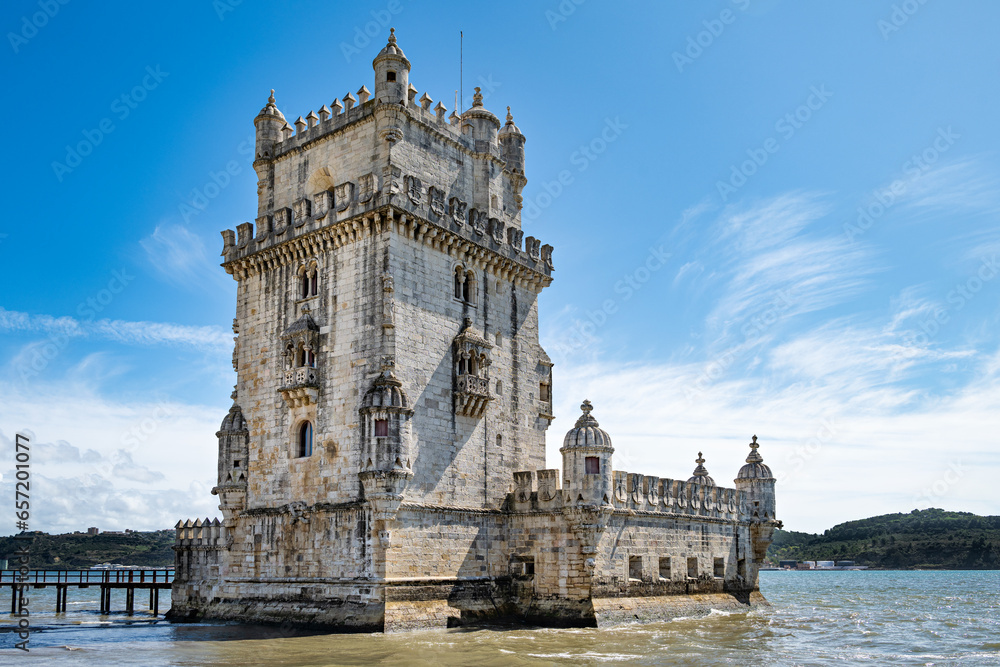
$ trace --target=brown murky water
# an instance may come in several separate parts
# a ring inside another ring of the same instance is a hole
[[[30,654],[11,651],[13,634],[0,633],[0,664],[41,664],[113,667],[139,665],[317,667],[335,665],[425,665],[435,667],[454,665],[592,665],[608,663],[650,665],[1000,665],[1000,572],[762,572],[762,588],[775,607],[747,614],[714,613],[706,618],[604,629],[479,628],[386,635],[373,634],[286,636],[271,628],[207,625],[173,625],[162,622],[127,623],[123,614],[104,618],[86,609],[83,599],[61,619],[45,612],[44,591],[39,591]],[[0,617],[4,626],[10,628],[10,617]]]

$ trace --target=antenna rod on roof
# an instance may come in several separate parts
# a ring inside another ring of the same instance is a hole
[[[464,78],[463,66],[464,68],[463,58],[464,36],[462,31],[460,31],[460,89],[461,93],[460,98],[464,108]]]

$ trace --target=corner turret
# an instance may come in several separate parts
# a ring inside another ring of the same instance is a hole
[[[755,561],[759,564],[765,560],[767,547],[771,544],[774,529],[781,527],[782,523],[775,518],[775,479],[770,468],[766,465],[758,451],[759,445],[755,434],[750,445],[751,451],[746,460],[746,464],[741,468],[735,481],[736,488],[743,493],[747,517],[751,523],[751,535]]]
[[[405,106],[407,99],[407,92],[409,85],[408,78],[410,63],[397,43],[394,33],[394,28],[390,28],[390,35],[387,44],[373,61],[373,67],[375,71],[375,83],[374,98],[377,104],[399,104]]]
[[[563,456],[563,472],[564,478],[563,489],[569,503],[581,502],[601,506],[611,504],[612,486],[612,455],[614,451],[610,437],[599,425],[597,421],[591,414],[593,408],[590,400],[584,400],[581,406],[582,414],[573,428],[567,434],[560,452]]]
[[[472,107],[461,115],[462,123],[462,134],[470,134],[476,141],[485,141],[492,145],[496,145],[500,121],[495,115],[483,107],[483,97],[480,87],[476,87]],[[486,152],[485,148],[479,152]]]
[[[274,144],[282,141],[282,129],[287,123],[285,118],[276,105],[274,95],[274,89],[271,89],[266,105],[260,111],[254,120],[256,131],[255,135],[256,139],[255,160],[272,158]]]

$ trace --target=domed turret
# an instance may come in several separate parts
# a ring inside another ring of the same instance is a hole
[[[564,479],[563,490],[567,493],[569,502],[581,502],[600,505],[610,504],[612,476],[611,458],[614,451],[610,437],[591,414],[593,407],[589,400],[585,400],[581,406],[582,414],[572,429],[567,432],[561,452],[563,456],[563,471]]]
[[[741,468],[735,481],[736,488],[744,491],[749,517],[752,521],[773,521],[775,517],[775,479],[769,466],[763,463],[763,459],[757,450],[760,446],[757,441],[757,436],[753,435],[750,445],[751,451],[746,460],[746,464]]]
[[[287,123],[285,118],[276,105],[274,95],[274,89],[271,89],[267,102],[258,114],[254,120],[256,131],[256,144],[255,159],[271,158],[273,145],[282,140],[282,129]]]
[[[409,421],[413,413],[401,382],[394,376],[392,359],[387,359],[383,363],[380,375],[364,395],[360,409],[363,451],[362,470],[410,470],[409,451],[410,430]]]
[[[373,67],[375,71],[375,85],[374,98],[377,104],[389,103],[406,105],[408,83],[408,75],[410,68],[410,63],[397,43],[393,28],[391,28],[388,43],[376,57],[373,61]]]
[[[463,134],[471,133],[474,139],[487,141],[494,143],[497,139],[497,133],[500,128],[500,120],[483,106],[483,98],[480,87],[476,87],[472,107],[461,115]]]
[[[704,466],[705,460],[701,451],[699,452],[696,460],[697,466],[694,471],[692,477],[688,479],[688,483],[695,483],[702,484],[706,486],[714,486],[716,485],[714,481],[709,475],[708,471]]]
[[[757,450],[759,445],[755,434],[750,445],[751,451],[746,460],[746,463],[740,470],[736,479],[747,479],[774,480],[771,469],[767,465],[763,463],[763,459]]]
[[[508,105],[507,109],[506,124],[499,130],[498,137],[501,147],[501,153],[505,163],[505,169],[514,174],[524,176],[525,166],[525,160],[524,147],[526,139],[514,122]]]

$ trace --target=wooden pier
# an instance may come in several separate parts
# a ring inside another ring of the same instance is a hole
[[[17,570],[0,570],[0,588],[11,587],[11,614],[16,614],[23,603],[25,588],[43,589],[54,585],[56,592],[56,613],[66,613],[69,588],[81,589],[93,587],[100,587],[100,614],[111,614],[111,594],[114,589],[126,590],[126,614],[133,615],[135,610],[135,595],[137,590],[149,590],[149,608],[154,616],[159,615],[159,591],[171,589],[174,575],[174,568],[160,569],[75,570],[31,570],[23,579]]]

